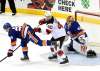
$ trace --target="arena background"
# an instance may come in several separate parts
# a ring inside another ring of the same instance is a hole
[[[54,16],[58,18],[61,18],[65,19],[68,15],[73,15],[73,16],[75,15],[75,11],[79,10],[80,11],[84,12],[84,11],[88,13],[92,13],[91,12],[95,14],[100,15],[100,0],[15,0],[16,5],[17,9],[17,12],[20,13],[32,14],[37,15],[42,15],[40,16],[44,15],[45,11],[51,11],[53,15]],[[87,22],[89,23],[100,24],[100,17],[99,19],[95,17],[87,16],[88,15],[84,16],[86,15],[82,16],[84,15],[78,15],[77,19],[79,20],[77,21]],[[7,1],[6,11],[9,12],[10,12],[9,6]]]

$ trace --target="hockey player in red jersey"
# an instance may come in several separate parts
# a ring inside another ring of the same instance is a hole
[[[58,59],[59,63],[62,64],[68,63],[68,60],[67,55],[66,57],[62,49],[62,45],[65,38],[66,33],[64,27],[59,23],[61,22],[57,21],[57,19],[52,16],[50,12],[46,12],[45,14],[45,18],[39,21],[39,25],[41,25],[46,24],[48,28],[47,30],[46,28],[46,32],[49,34],[50,32],[52,34],[51,43],[52,44],[50,48],[51,52],[51,55],[47,58],[51,60],[54,59]]]
[[[23,25],[23,26],[18,27],[20,26],[11,26],[11,24],[9,23],[5,23],[3,27],[4,31],[5,29],[7,33],[8,31],[8,36],[10,37],[11,41],[11,47],[8,51],[7,56],[9,57],[13,56],[13,50],[15,49],[17,38],[21,39],[21,44],[20,45],[22,48],[23,56],[24,57],[20,59],[23,60],[29,60],[28,53],[28,46],[27,45],[29,41],[30,41],[40,46],[52,45],[51,44],[51,42],[47,40],[41,40],[35,33],[35,32],[39,32],[42,30],[39,28],[35,28],[33,29],[30,25],[24,24]]]
[[[77,51],[79,53],[87,56],[87,57],[96,57],[96,52],[94,50],[92,50],[93,49],[87,46],[87,43],[88,43],[88,36],[87,36],[87,33],[81,28],[80,24],[78,22],[74,20],[74,18],[72,16],[68,16],[64,27],[66,31],[66,34],[68,34],[71,37],[71,41],[70,44],[69,44],[70,46],[67,47],[69,50],[74,50]],[[63,47],[66,45],[67,45],[65,41]],[[66,47],[65,47],[66,48]],[[66,50],[65,51],[66,51]]]

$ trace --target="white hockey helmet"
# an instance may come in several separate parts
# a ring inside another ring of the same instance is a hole
[[[45,12],[45,18],[46,20],[50,20],[52,17],[52,15],[50,11],[46,11],[48,12]]]

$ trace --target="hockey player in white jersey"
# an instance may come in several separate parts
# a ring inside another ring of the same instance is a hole
[[[89,47],[87,45],[88,41],[88,37],[86,33],[81,27],[77,21],[76,22],[72,16],[68,16],[64,27],[66,31],[66,34],[70,36],[71,38],[68,39],[68,36],[67,39],[69,40],[65,40],[68,42],[64,42],[63,47],[66,48],[66,47],[70,50],[74,50],[79,53],[87,56],[88,57],[96,57],[96,52]],[[65,51],[66,53],[66,50]]]
[[[69,62],[68,61],[67,55],[66,57],[62,49],[62,45],[65,38],[66,33],[64,27],[52,16],[50,12],[46,12],[45,17],[45,18],[39,21],[39,25],[41,25],[46,24],[48,28],[47,30],[46,28],[46,32],[49,33],[53,34],[52,35],[52,39],[51,37],[52,44],[50,48],[51,51],[51,55],[47,58],[51,60],[53,59],[57,59],[60,64],[64,64]]]

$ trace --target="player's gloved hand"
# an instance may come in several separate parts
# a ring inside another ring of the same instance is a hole
[[[37,27],[33,29],[35,30],[33,31],[37,32],[41,32],[41,28],[39,27]]]
[[[46,29],[46,33],[49,35],[52,31],[48,29]]]
[[[13,50],[9,49],[7,55],[9,57],[13,56]]]
[[[45,19],[41,19],[39,22],[39,25],[42,25],[47,22],[46,21]]]

